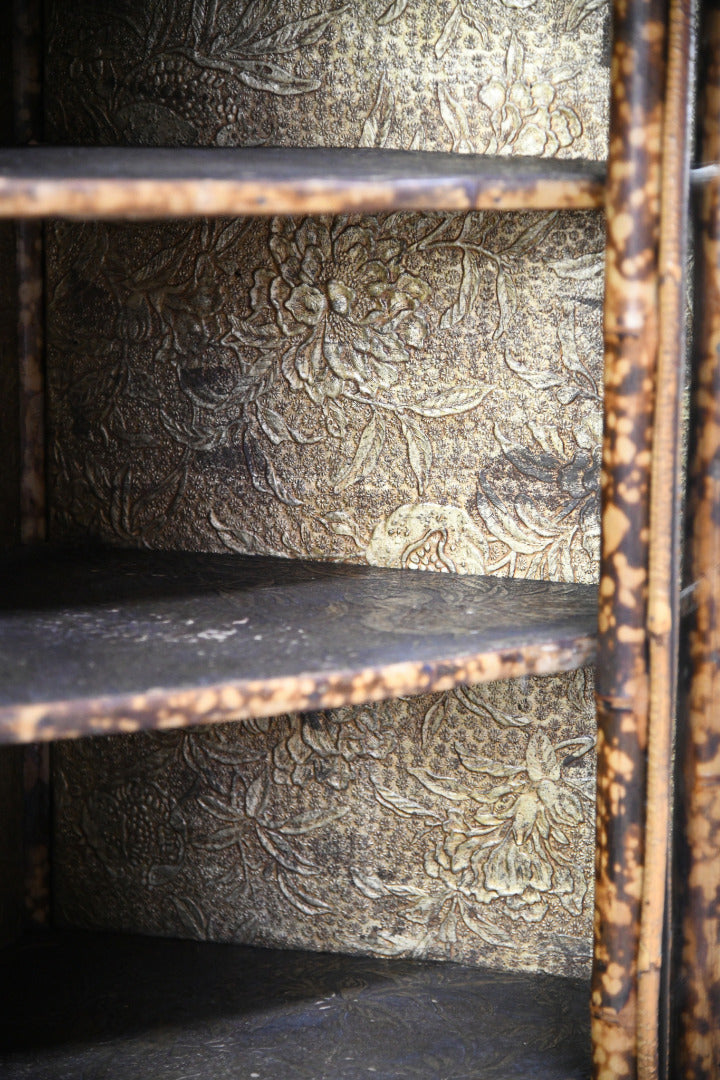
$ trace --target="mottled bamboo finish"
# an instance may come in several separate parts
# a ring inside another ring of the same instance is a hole
[[[720,188],[717,177],[706,182],[697,194],[696,291],[698,313],[694,345],[693,430],[694,439],[690,480],[690,558],[692,575],[697,581],[696,595],[697,607],[689,639],[691,674],[688,717],[682,753],[684,778],[682,816],[687,867],[680,885],[682,892],[682,956],[678,995],[680,1006],[680,1039],[675,1075],[683,1080],[710,1080],[720,1075],[720,470]],[[704,164],[720,160],[720,5],[716,2],[706,7],[704,94],[701,153]]]
[[[204,149],[41,147],[19,150],[0,150],[0,216],[124,219],[175,218],[197,215],[239,215],[352,213],[394,210],[466,210],[589,209],[603,206],[603,164],[579,160],[487,157],[483,155],[374,149],[292,148]]]
[[[606,358],[602,498],[603,540],[599,605],[598,729],[598,795],[594,965],[592,999],[593,1074],[600,1080],[622,1080],[636,1074],[637,951],[644,855],[643,846],[645,771],[648,713],[647,633],[646,628],[649,487],[651,459],[653,388],[658,339],[657,308],[657,247],[659,234],[662,97],[664,82],[664,5],[657,0],[628,4],[618,0],[614,7],[613,92],[609,156],[605,326]]]
[[[659,261],[659,333],[651,481],[648,619],[650,680],[645,843],[645,853],[638,965],[638,1080],[657,1080],[666,1053],[660,1044],[662,1018],[666,1008],[661,999],[663,974],[667,958],[663,957],[672,812],[672,746],[677,705],[678,633],[680,594],[680,543],[681,467],[680,417],[684,375],[685,331],[685,268],[688,212],[690,103],[693,66],[693,5],[692,0],[670,0],[662,160],[663,169]]]

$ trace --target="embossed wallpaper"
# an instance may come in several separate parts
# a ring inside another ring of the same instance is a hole
[[[598,213],[422,214],[141,224],[55,224],[48,237],[51,528],[56,537],[98,536],[119,544],[328,558],[421,570],[593,581],[597,570],[603,223]],[[503,966],[581,973],[589,965],[592,911],[594,718],[589,674],[526,680],[359,708],[191,732],[117,737],[59,746],[55,754],[57,881],[59,915],[74,924],[335,950],[454,958]],[[600,158],[606,153],[606,8],[596,0],[329,2],[68,3],[54,0],[49,16],[49,85],[64,89],[48,101],[48,133],[58,141],[107,143],[361,145]]]

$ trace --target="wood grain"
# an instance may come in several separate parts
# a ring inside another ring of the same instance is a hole
[[[0,150],[0,217],[141,218],[174,218],[195,215],[309,214],[392,210],[553,209],[602,207],[604,196],[604,165],[580,160],[500,158],[433,152],[356,149],[183,149],[30,147],[19,150]]]
[[[9,585],[0,601],[0,740],[28,741],[152,727],[164,728],[352,704],[449,688],[457,684],[569,670],[593,661],[596,593],[593,586],[390,570],[259,557],[138,552],[21,554],[5,560],[0,573]]]

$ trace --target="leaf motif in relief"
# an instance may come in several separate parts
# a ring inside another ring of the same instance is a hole
[[[525,772],[525,768],[478,757],[466,753],[460,746],[456,744],[455,750],[464,768],[473,773],[478,773],[498,778],[509,778]]]
[[[298,506],[302,505],[301,501],[296,499],[286,487],[278,475],[272,461],[265,456],[258,442],[250,432],[246,431],[243,440],[243,451],[249,474],[256,490],[263,494],[273,494],[286,506]]]
[[[422,496],[425,492],[425,486],[431,470],[433,458],[432,445],[427,435],[416,421],[408,416],[400,416],[400,421],[403,434],[406,441],[409,461],[417,482],[419,494]]]
[[[408,0],[394,0],[377,19],[378,25],[388,25],[402,15],[405,11],[408,4]]]
[[[210,510],[209,519],[210,523],[220,540],[228,550],[241,554],[273,555],[278,553],[271,549],[254,534],[241,528],[228,525],[218,519],[214,512]]]
[[[599,279],[603,277],[605,260],[603,251],[565,259],[548,261],[548,265],[559,278],[580,281]]]
[[[421,733],[421,740],[423,749],[427,749],[445,722],[447,715],[447,699],[443,696],[428,709],[426,711],[424,715]]]
[[[282,96],[290,96],[314,91],[318,89],[320,84],[317,80],[302,78],[272,62],[267,60],[254,60],[246,59],[233,64],[235,77],[244,84],[253,89],[270,92]]]
[[[367,540],[363,535],[358,524],[352,516],[346,512],[342,511],[335,511],[323,516],[318,519],[331,533],[352,539],[358,548],[363,549],[367,546]]]
[[[424,129],[419,125],[415,132],[409,148],[412,151],[423,151],[426,146],[426,138]]]
[[[576,379],[583,389],[584,396],[589,396],[599,400],[598,388],[592,376],[580,358],[576,340],[574,308],[570,304],[564,312],[563,317],[558,326],[558,334],[563,365]]]
[[[374,411],[370,420],[362,432],[356,452],[350,465],[336,480],[333,491],[337,494],[343,491],[371,473],[377,463],[385,442],[385,424],[381,415]]]
[[[265,37],[242,46],[242,52],[258,55],[282,54],[316,43],[333,20],[349,9],[346,5],[341,8],[300,19],[286,24]]]
[[[564,25],[566,30],[571,32],[577,30],[586,18],[595,12],[606,7],[605,0],[572,0],[567,9],[564,20]]]
[[[495,341],[508,331],[510,319],[517,309],[517,290],[511,274],[501,266],[498,266],[496,280],[496,296],[499,312],[499,321],[493,336]]]
[[[452,151],[460,153],[472,153],[474,149],[470,133],[468,117],[464,109],[442,82],[438,87],[438,96],[441,116],[450,134],[452,141]]]
[[[555,751],[547,735],[543,732],[535,732],[530,738],[527,746],[525,758],[528,775],[533,782],[538,782],[545,779],[556,780],[560,779],[561,772]]]
[[[278,832],[288,836],[297,835],[304,835],[333,823],[341,819],[348,813],[349,807],[345,806],[334,811],[328,810],[311,810],[299,813],[286,821],[278,828]]]
[[[388,85],[386,75],[383,73],[372,109],[364,123],[358,145],[362,148],[383,147],[387,144],[394,115],[395,103],[395,95]]]
[[[263,812],[266,807],[269,791],[265,776],[260,776],[250,784],[247,790],[245,798],[245,810],[248,817],[255,819],[261,817]]]
[[[545,390],[563,385],[563,379],[556,374],[546,369],[534,371],[529,366],[515,360],[507,348],[504,352],[505,362],[508,368],[530,386],[537,390]]]
[[[440,36],[435,46],[435,54],[437,59],[441,60],[448,50],[461,25],[463,16],[461,3],[457,3],[446,23]]]
[[[212,8],[214,8],[214,3],[209,2],[209,0],[193,0],[191,19],[191,23],[195,42],[198,46],[206,35],[206,24],[210,22],[208,17]],[[211,22],[207,29],[211,31]]]
[[[532,716],[506,713],[495,706],[491,707],[480,695],[478,690],[468,687],[459,687],[455,692],[457,700],[471,713],[485,720],[490,720],[500,728],[525,727],[532,723]]]
[[[409,766],[407,770],[411,775],[415,777],[422,786],[432,793],[446,800],[458,803],[465,802],[473,796],[461,782],[451,777],[443,777],[435,775],[425,768]]]
[[[535,216],[531,225],[526,228],[506,247],[502,249],[502,254],[511,254],[515,257],[520,257],[529,253],[541,242],[548,233],[558,217],[557,210]]]
[[[445,311],[440,322],[441,329],[447,329],[456,325],[466,318],[473,306],[477,300],[482,280],[480,269],[480,262],[476,255],[466,250],[463,254],[462,265],[462,278],[457,300],[452,306]]]
[[[252,32],[258,30],[264,19],[267,18],[273,9],[274,0],[248,0],[239,21],[237,29],[242,31],[244,35]]]
[[[480,406],[488,395],[492,392],[492,387],[480,392],[477,387],[472,385],[461,385],[437,391],[429,395],[422,401],[405,407],[420,415],[433,418],[437,418],[461,414],[472,410]]]
[[[361,871],[354,867],[350,868],[350,876],[356,888],[364,895],[370,899],[377,899],[388,894],[388,889],[379,877],[367,871]]]
[[[463,16],[465,20],[480,36],[482,48],[488,48],[489,40],[488,28],[485,22],[475,15],[471,8],[464,4],[462,10]],[[537,0],[531,0],[532,4]]]
[[[417,816],[429,819],[439,819],[439,815],[427,807],[416,801],[398,792],[394,792],[374,783],[374,789],[377,800],[381,805],[396,812],[402,816],[409,817]]]
[[[314,917],[319,914],[331,912],[333,908],[323,900],[305,889],[301,888],[295,879],[291,880],[284,871],[280,871],[277,876],[278,886],[280,891],[288,902],[297,910],[306,915]]]
[[[474,934],[489,944],[495,945],[501,947],[513,947],[514,943],[502,929],[491,924],[479,918],[466,909],[463,909],[461,916],[463,922],[468,929]]]
[[[190,931],[198,940],[205,940],[209,934],[208,919],[195,902],[188,897],[181,897],[171,894],[171,899],[184,928]]]
[[[506,55],[506,74],[508,86],[522,79],[524,68],[524,48],[522,44],[518,39],[516,34],[513,30]]]

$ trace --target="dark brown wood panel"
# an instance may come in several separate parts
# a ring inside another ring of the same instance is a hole
[[[19,552],[0,565],[0,576],[7,584],[0,602],[0,741],[26,741],[273,715],[292,710],[324,708],[448,688],[457,684],[569,670],[593,661],[596,615],[595,587],[548,582],[437,574],[258,557],[138,552],[115,552],[82,556],[75,552],[35,553]]]
[[[18,937],[22,928],[23,900],[23,826],[22,817],[23,795],[23,747],[2,746],[0,750],[0,947]]]
[[[436,1080],[439,1076],[462,1080],[585,1080],[588,1074],[586,982],[539,974],[510,974],[448,963],[372,959],[232,946],[76,933],[54,936],[11,952],[0,964],[0,1071],[5,1080],[76,1080],[104,1077],[108,1080],[180,1080],[191,1076],[225,1080],[252,1076],[272,1080]]]
[[[356,149],[238,149],[56,148],[0,149],[0,216],[100,218],[167,218],[194,215],[239,215],[366,212],[388,210],[557,209],[602,207],[604,198],[604,165],[580,160],[500,158],[433,152]]]

